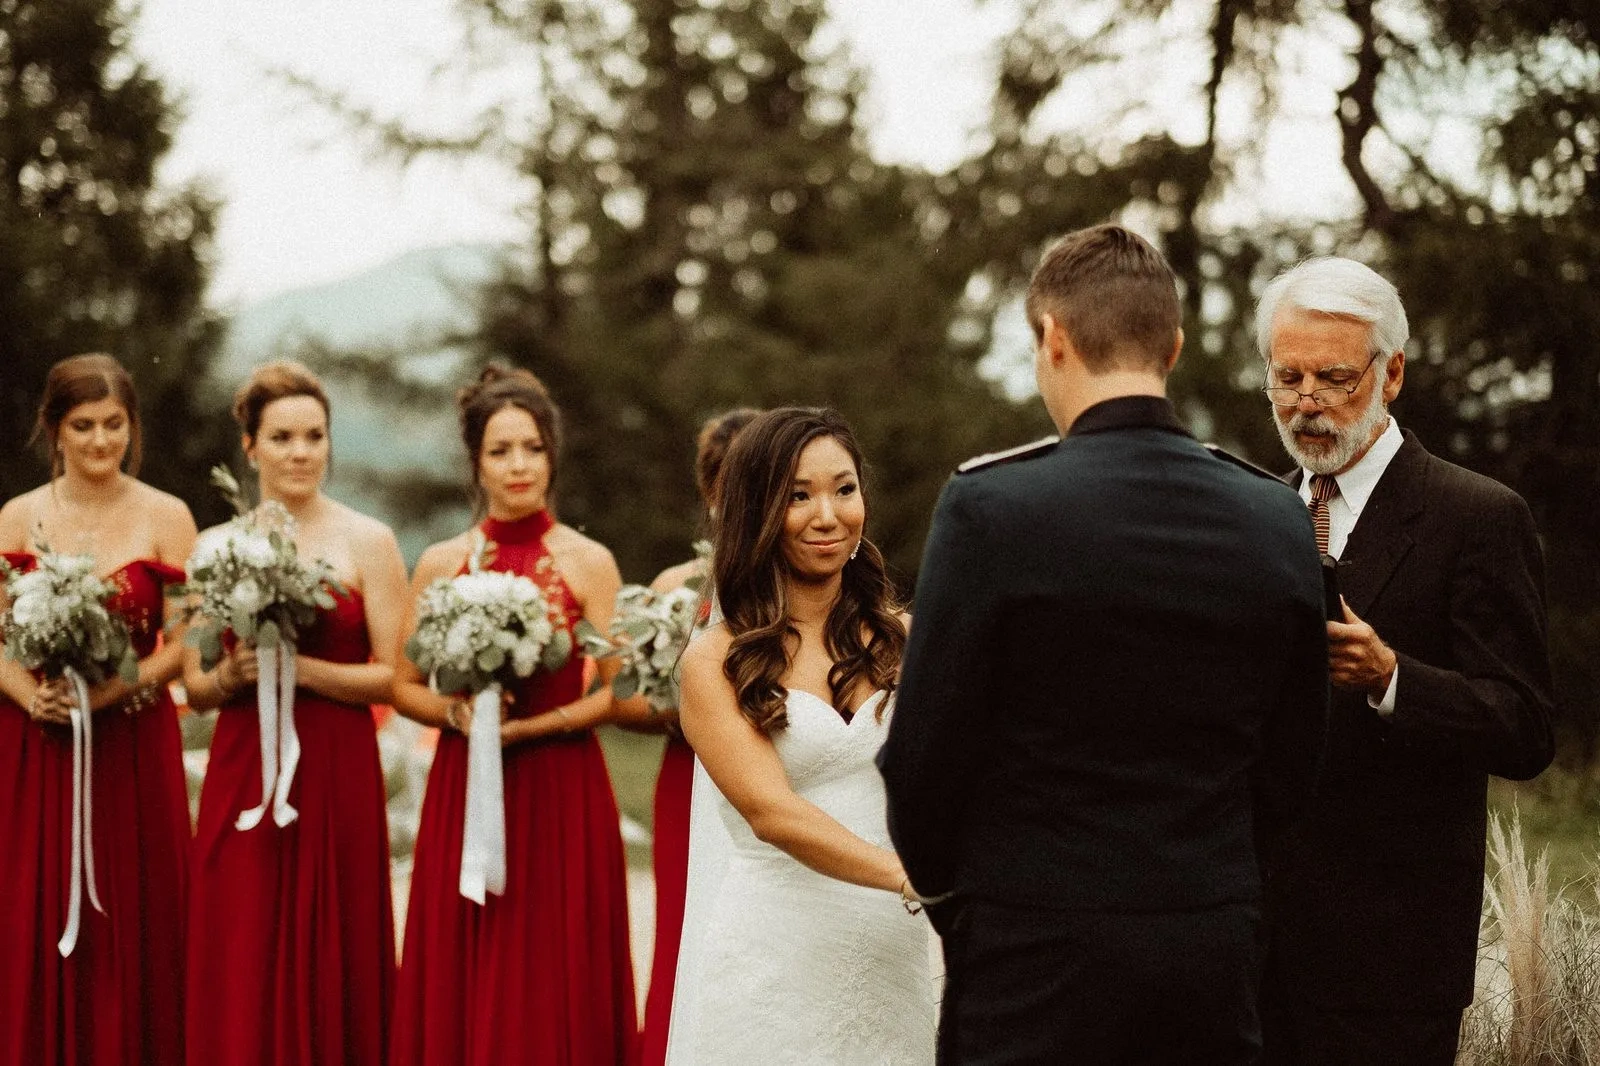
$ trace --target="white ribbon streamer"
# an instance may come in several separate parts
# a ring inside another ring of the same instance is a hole
[[[506,882],[506,842],[501,730],[501,685],[494,684],[475,696],[469,732],[465,812],[459,890],[464,897],[481,905],[485,903],[487,893],[503,894]]]
[[[98,913],[105,913],[97,892],[93,857],[92,803],[92,716],[87,683],[78,671],[68,666],[64,673],[73,690],[74,704],[70,711],[73,740],[73,764],[69,903],[66,927],[57,945],[61,957],[68,957],[76,946],[81,926],[83,894],[86,880],[88,900]]]
[[[284,641],[279,644],[257,648],[258,666],[257,698],[262,770],[262,798],[257,807],[241,812],[236,821],[236,829],[251,830],[263,821],[269,808],[277,827],[286,827],[297,819],[298,813],[288,800],[301,751],[294,715],[294,696],[296,684],[296,648],[292,642]]]

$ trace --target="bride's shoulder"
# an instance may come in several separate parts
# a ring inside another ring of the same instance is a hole
[[[732,637],[725,624],[719,622],[697,634],[692,638],[682,657],[682,667],[685,671],[714,669],[720,673],[722,663],[731,644]]]

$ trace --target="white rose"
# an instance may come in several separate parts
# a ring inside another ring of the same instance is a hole
[[[30,626],[47,617],[49,602],[47,594],[41,590],[29,590],[18,595],[13,601],[11,611],[14,623],[20,627]]]
[[[229,597],[229,604],[249,615],[254,615],[266,605],[267,596],[260,584],[254,578],[245,578],[234,586]]]
[[[461,663],[471,659],[473,635],[473,628],[468,620],[463,618],[455,621],[446,634],[444,645],[445,656],[452,662]]]
[[[41,570],[35,570],[13,578],[11,582],[11,591],[14,598],[29,594],[47,594],[50,586],[49,575]]]
[[[496,579],[499,575],[487,572],[465,574],[456,578],[453,583],[457,593],[463,602],[475,606],[483,606],[496,602],[505,594],[504,581]]]
[[[516,645],[512,652],[513,671],[520,677],[526,677],[532,674],[539,664],[541,647],[535,640],[525,638]]]
[[[238,537],[237,554],[240,559],[251,567],[262,569],[272,566],[277,560],[276,552],[268,539],[260,534],[249,534]]]

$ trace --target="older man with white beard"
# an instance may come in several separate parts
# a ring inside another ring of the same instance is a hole
[[[1471,1001],[1482,889],[1487,775],[1529,779],[1547,767],[1553,753],[1540,546],[1529,510],[1521,497],[1498,483],[1433,456],[1388,413],[1404,382],[1408,323],[1396,289],[1371,269],[1346,258],[1307,260],[1268,284],[1257,312],[1256,327],[1279,435],[1299,468],[1287,479],[1308,503],[1322,552],[1336,559],[1343,617],[1327,624],[1334,700],[1321,787],[1310,814],[1269,873],[1263,1018],[1266,1061],[1274,1066],[1448,1065],[1454,1061],[1461,1012]]]

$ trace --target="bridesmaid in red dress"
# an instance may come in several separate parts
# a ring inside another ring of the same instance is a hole
[[[684,909],[689,843],[689,813],[695,756],[678,728],[676,712],[654,712],[642,696],[617,702],[621,723],[632,730],[666,732],[667,738],[653,802],[653,863],[655,886],[654,952],[641,1035],[641,1066],[664,1066]],[[712,502],[725,453],[739,431],[760,413],[752,408],[738,408],[707,420],[698,434],[695,470],[697,489],[711,521],[716,519]],[[707,577],[706,561],[697,558],[662,571],[651,584],[652,590],[663,594]]]
[[[49,448],[53,480],[0,508],[0,551],[13,566],[28,569],[44,546],[58,552],[89,555],[118,589],[110,607],[127,620],[140,661],[137,687],[115,679],[92,688],[91,856],[102,913],[93,908],[82,885],[79,937],[67,958],[57,951],[69,908],[73,758],[66,686],[42,682],[8,659],[0,659],[0,1013],[0,1066],[167,1066],[182,1063],[185,867],[189,822],[176,712],[166,686],[181,670],[181,641],[157,642],[165,620],[163,588],[182,579],[180,567],[194,544],[195,524],[184,503],[135,479],[140,455],[140,423],[133,383],[125,369],[108,355],[83,355],[64,360],[50,369],[36,429]]]
[[[255,682],[259,671],[255,649],[237,644],[208,672],[191,648],[183,670],[191,704],[199,709],[221,706],[202,795],[193,851],[189,932],[187,1056],[193,1066],[370,1066],[384,1061],[394,981],[394,940],[384,786],[370,705],[388,702],[405,598],[405,567],[390,529],[322,494],[330,450],[327,398],[317,378],[297,363],[274,363],[258,368],[236,396],[234,408],[248,460],[259,472],[262,499],[280,502],[294,520],[294,539],[302,557],[325,560],[348,591],[298,641],[293,719],[302,750],[287,798],[297,817],[281,826],[271,812],[252,828],[238,828],[239,816],[263,801],[261,744]]]
[[[614,714],[607,684],[585,696],[582,658],[575,655],[559,671],[537,673],[515,691],[502,726],[505,817],[506,890],[478,906],[459,891],[471,704],[430,690],[414,665],[400,663],[394,702],[400,713],[443,730],[429,777],[418,836],[395,1015],[391,1066],[491,1066],[522,1062],[542,1066],[628,1066],[635,1061],[637,1023],[630,955],[624,858],[614,797],[594,727]],[[459,399],[463,435],[487,518],[479,528],[492,546],[485,554],[486,568],[523,574],[539,584],[571,627],[582,617],[606,629],[621,579],[608,549],[554,519],[547,507],[559,457],[558,413],[541,383],[530,373],[491,366]],[[475,542],[470,531],[425,551],[413,579],[414,595],[435,580],[462,572]],[[615,670],[607,663],[600,675],[607,683]]]

